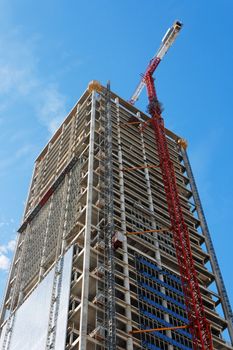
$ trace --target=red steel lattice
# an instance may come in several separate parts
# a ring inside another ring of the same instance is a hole
[[[151,124],[154,130],[155,137],[166,196],[171,223],[171,227],[181,278],[185,301],[190,326],[190,330],[193,338],[193,344],[194,350],[213,350],[212,340],[209,322],[206,319],[201,295],[191,250],[188,228],[184,221],[183,215],[179,198],[174,168],[170,157],[165,132],[164,121],[161,115],[161,109],[158,101],[154,84],[154,80],[152,76],[156,65],[153,64],[148,68],[144,77],[144,81],[146,84],[149,101],[148,109],[152,119]]]

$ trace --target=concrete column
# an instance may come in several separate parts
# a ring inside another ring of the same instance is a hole
[[[120,100],[116,99],[117,113],[117,120],[118,128],[117,126],[118,140],[118,151],[119,173],[119,182],[120,192],[121,214],[121,228],[123,233],[127,232],[126,231],[126,224],[125,205],[124,188],[123,169],[122,156],[121,141],[120,128],[119,105],[119,101]],[[125,315],[128,319],[126,329],[128,334],[132,329],[131,305],[130,294],[129,272],[128,263],[127,239],[126,235],[122,245],[123,253],[123,261],[124,267],[123,265],[124,277],[124,287],[126,288],[125,297],[126,307],[125,311]],[[133,343],[132,336],[127,337],[127,350],[133,350]]]
[[[86,221],[84,243],[84,252],[83,265],[82,288],[81,303],[80,326],[80,333],[79,350],[87,350],[87,333],[88,311],[88,305],[89,283],[89,278],[90,256],[90,240],[91,232],[92,214],[93,176],[94,147],[94,140],[95,118],[95,108],[96,94],[94,90],[92,93],[91,120],[90,125],[89,155],[88,164],[88,171],[87,192],[86,215]]]

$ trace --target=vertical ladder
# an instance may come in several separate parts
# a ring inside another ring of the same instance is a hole
[[[100,124],[99,149],[99,165],[100,169],[99,176],[99,183],[100,187],[99,200],[100,202],[104,202],[104,209],[98,212],[98,216],[97,223],[98,221],[97,230],[97,272],[104,268],[104,273],[103,278],[100,278],[97,283],[96,294],[96,298],[101,298],[100,302],[96,300],[97,306],[99,302],[101,307],[97,308],[96,315],[96,328],[100,327],[103,329],[103,333],[105,336],[107,331],[106,316],[106,311],[107,309],[106,304],[108,296],[106,289],[107,268],[106,247],[106,235],[105,228],[106,230],[105,197],[105,137],[106,137],[105,133],[106,113],[101,113],[100,120],[99,118]],[[104,95],[104,102],[106,106],[106,98]],[[103,341],[106,346],[106,338],[104,338]],[[100,101],[102,100],[100,97]]]
[[[106,214],[105,223],[106,225],[105,230],[105,236],[106,240],[105,244],[106,248],[106,287],[107,297],[106,301],[107,305],[106,315],[107,321],[107,350],[116,350],[116,331],[115,308],[115,294],[114,261],[114,252],[113,248],[112,239],[114,231],[113,212],[113,185],[112,162],[112,136],[111,113],[111,102],[110,83],[108,82],[105,96],[106,100],[105,128],[105,196],[105,216]]]
[[[3,343],[2,350],[8,350],[9,348],[10,343],[13,329],[13,327],[15,319],[15,313],[12,313],[9,317],[7,321],[5,335],[4,333],[4,338]]]
[[[56,263],[55,268],[53,282],[51,299],[49,315],[48,330],[47,335],[46,346],[46,350],[48,350],[55,349],[56,331],[57,327],[57,322],[59,310],[60,298],[62,282],[63,270],[64,261],[64,257],[62,256]]]

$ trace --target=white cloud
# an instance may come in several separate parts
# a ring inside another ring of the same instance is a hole
[[[15,88],[22,94],[26,94],[28,91],[27,76],[28,72],[26,69],[24,70],[16,67],[15,68],[13,64],[5,63],[4,65],[0,67],[0,93],[3,94],[10,93],[11,89]]]
[[[30,105],[34,110],[37,117],[42,124],[46,126],[49,132],[53,133],[57,128],[66,114],[66,98],[53,83],[49,82],[47,78],[42,78],[38,72],[39,68],[36,52],[36,48],[39,44],[38,38],[33,38],[30,40],[21,37],[20,32],[15,31],[6,36],[4,32],[4,37],[0,35],[0,50],[1,54],[0,59],[0,96],[4,102],[0,103],[0,112],[7,109],[6,102],[7,99],[8,105],[12,104],[12,100],[16,98],[25,98],[25,103]]]
[[[0,245],[0,246],[0,254],[7,254],[7,250],[8,252],[7,247],[8,246]]]
[[[13,241],[13,239],[9,241],[7,245],[7,247],[8,251],[13,252],[15,250],[16,244],[16,240],[14,239]]]
[[[10,259],[5,255],[0,253],[0,270],[8,271],[7,270],[9,269],[10,265]]]
[[[9,241],[4,245],[0,245],[0,270],[6,271],[9,269],[10,265],[10,257],[9,257],[15,249],[16,245],[16,239],[12,239]]]
[[[58,90],[55,86],[49,86],[41,93],[40,98],[41,101],[39,106],[38,107],[38,116],[39,114],[41,120],[46,124],[50,132],[50,133],[54,133],[64,118],[66,113],[65,108],[65,98]]]
[[[16,245],[16,241],[15,239],[11,239],[8,243],[4,245],[0,245],[0,255],[1,253],[5,254],[9,253],[13,251],[14,251]]]

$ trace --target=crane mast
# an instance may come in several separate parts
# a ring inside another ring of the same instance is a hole
[[[154,131],[155,139],[163,181],[168,208],[171,224],[171,230],[173,234],[173,239],[176,251],[177,260],[179,267],[187,314],[189,321],[189,328],[192,335],[193,345],[194,350],[213,350],[212,338],[209,323],[206,318],[196,272],[192,255],[188,228],[184,220],[177,186],[175,173],[172,161],[171,161],[167,143],[163,117],[162,119],[160,104],[158,100],[154,83],[153,74],[159,63],[177,36],[182,26],[181,22],[175,22],[165,35],[162,41],[162,45],[155,56],[151,61],[139,85],[130,101],[133,105],[138,98],[143,87],[146,86],[149,101],[148,110],[151,117],[150,123]]]

